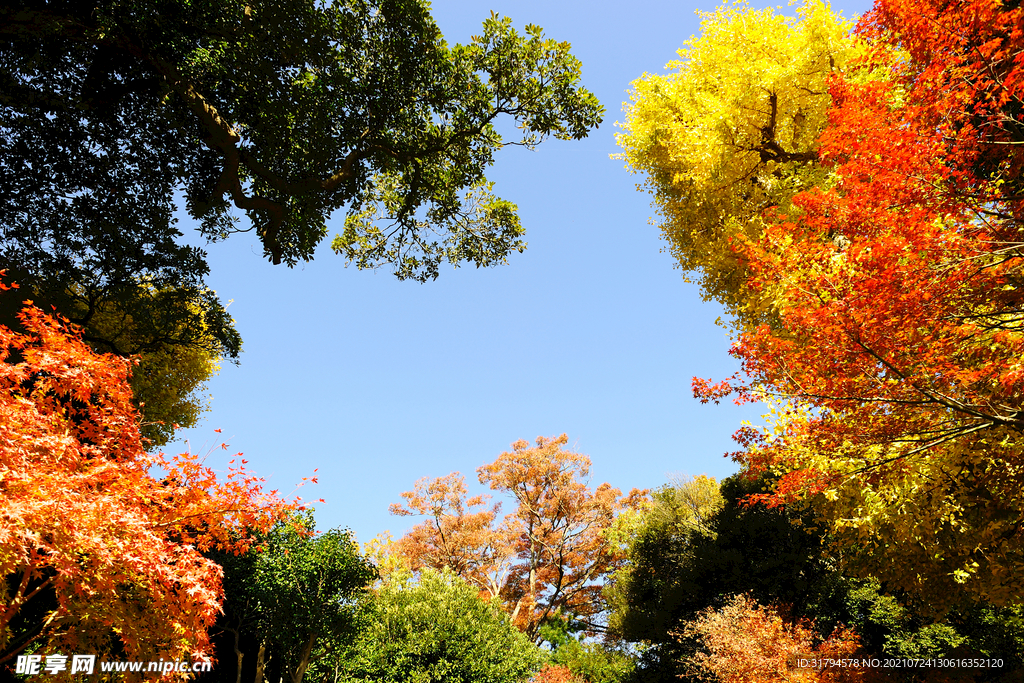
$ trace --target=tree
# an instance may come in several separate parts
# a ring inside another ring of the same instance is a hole
[[[579,680],[568,667],[560,665],[545,664],[543,668],[531,679],[531,683],[579,683]]]
[[[193,299],[184,298],[186,292],[178,287],[159,291],[141,286],[137,290],[139,298],[150,302],[144,307],[121,308],[112,300],[97,299],[88,314],[78,319],[85,321],[82,336],[93,348],[137,359],[130,377],[133,401],[144,418],[141,431],[150,449],[164,445],[172,439],[176,429],[196,426],[201,414],[208,409],[206,398],[200,394],[211,376],[218,370],[221,359],[237,357],[242,342],[225,313],[214,314],[219,305],[211,292]]]
[[[532,449],[527,441],[517,441],[493,463],[478,468],[480,482],[512,496],[518,507],[495,527],[497,509],[468,512],[484,503],[482,496],[465,501],[466,489],[458,473],[437,481],[419,483],[416,491],[403,494],[410,507],[392,506],[393,514],[430,514],[434,519],[415,528],[395,546],[410,560],[412,569],[445,567],[458,572],[492,594],[499,595],[514,622],[534,639],[545,620],[569,618],[591,632],[604,630],[599,620],[604,610],[600,582],[620,564],[621,554],[606,534],[620,511],[637,503],[643,493],[635,491],[626,498],[606,483],[591,491],[585,482],[591,462],[587,456],[563,450],[568,438],[564,435],[554,438],[539,437]]]
[[[202,394],[206,383],[225,359],[236,363],[242,342],[231,320],[213,292],[186,283],[168,284],[159,288],[136,277],[125,283],[89,283],[76,279],[67,271],[63,271],[47,283],[35,278],[23,268],[17,268],[39,307],[55,310],[79,327],[81,338],[98,352],[115,354],[140,361],[132,366],[131,381],[133,400],[143,417],[142,433],[150,448],[163,446],[174,437],[175,426],[193,427],[207,407],[207,399]],[[0,324],[19,329],[16,300],[0,302]]]
[[[981,600],[1009,604],[1024,595],[1024,524],[1021,519],[1022,338],[1021,333],[1021,124],[1021,7],[981,1],[948,5],[927,0],[882,0],[860,26],[861,46],[830,76],[814,144],[816,175],[788,195],[768,196],[757,206],[744,204],[752,194],[742,183],[712,185],[737,205],[726,217],[757,215],[753,230],[722,230],[720,242],[700,242],[704,223],[690,221],[696,256],[681,264],[701,272],[708,296],[717,296],[722,272],[737,276],[724,299],[736,317],[734,355],[742,362],[742,373],[717,383],[694,377],[694,394],[707,402],[733,393],[738,401],[773,400],[782,404],[782,415],[766,433],[746,428],[737,433],[744,450],[736,455],[755,477],[766,472],[778,478],[771,501],[791,503],[802,498],[831,529],[836,554],[849,568],[926,597],[940,613],[965,588]],[[646,113],[659,98],[646,93],[636,130],[651,122],[667,150],[692,165],[734,154],[734,146],[713,136],[669,138],[666,120]],[[675,194],[704,201],[679,178],[698,177],[648,164],[635,154],[671,207]],[[762,23],[737,21],[705,27],[707,42],[729,27],[741,45],[765,40]],[[736,68],[698,52],[687,68],[711,81],[730,78]],[[762,52],[759,67],[774,74],[775,58]],[[738,102],[724,120],[744,116],[751,108]],[[783,46],[791,33],[778,25],[772,29]]]
[[[513,205],[493,197],[483,173],[503,144],[534,145],[546,136],[580,139],[600,121],[601,106],[579,83],[579,63],[569,53],[569,44],[542,39],[540,28],[528,25],[525,38],[512,29],[510,20],[491,16],[469,46],[447,46],[423,3],[417,0],[317,4],[220,1],[201,5],[139,1],[128,4],[97,2],[66,7],[25,1],[5,5],[2,35],[5,90],[0,167],[17,182],[5,185],[5,245],[16,254],[19,245],[41,247],[51,259],[70,250],[55,248],[82,240],[98,254],[108,253],[97,238],[113,236],[117,249],[132,243],[144,254],[166,254],[173,265],[198,254],[175,253],[171,212],[174,191],[184,189],[187,208],[208,237],[219,238],[235,230],[229,203],[248,214],[273,263],[307,260],[326,233],[326,218],[347,205],[350,219],[334,247],[362,267],[390,262],[400,277],[432,278],[441,260],[489,265],[524,245]],[[519,141],[505,142],[492,125],[501,115],[511,116],[524,132]],[[57,217],[74,228],[54,244]],[[392,223],[383,229],[371,220],[378,216]]]
[[[863,648],[878,657],[924,659],[983,657],[1005,662],[998,675],[1016,675],[1024,666],[1020,606],[1002,607],[961,598],[944,619],[936,620],[927,602],[871,578],[861,579],[840,571],[838,558],[829,555],[830,544],[825,528],[813,526],[813,513],[796,507],[749,502],[752,495],[771,487],[771,480],[753,481],[739,474],[722,481],[720,503],[708,507],[699,525],[678,501],[706,498],[713,480],[697,479],[654,492],[654,504],[631,529],[625,567],[614,575],[609,596],[612,612],[609,621],[613,635],[643,647],[636,681],[671,681],[684,673],[682,665],[700,651],[697,640],[675,637],[684,624],[693,622],[703,614],[722,611],[737,594],[773,608],[786,624],[811,623],[821,641],[845,624],[856,632]],[[910,680],[915,672],[909,670],[903,679],[890,672],[890,680]]]
[[[307,261],[327,233],[327,219],[344,207],[349,216],[332,247],[361,268],[390,264],[400,278],[436,278],[441,261],[489,266],[526,247],[514,204],[495,197],[484,174],[496,150],[507,144],[532,146],[548,136],[579,139],[600,122],[602,107],[579,83],[580,66],[566,44],[543,38],[537,26],[517,34],[509,20],[491,16],[471,45],[447,46],[422,0],[337,1],[322,3],[222,0],[200,4],[172,1],[47,3],[36,0],[14,0],[0,5],[0,264],[35,297],[83,327],[85,338],[99,351],[142,355],[141,373],[160,376],[162,386],[182,381],[178,395],[190,395],[192,380],[164,372],[166,356],[203,357],[201,364],[236,358],[241,343],[224,306],[203,282],[208,272],[204,251],[184,244],[174,216],[179,196],[207,239],[255,229],[273,263]],[[167,415],[150,401],[146,420],[166,426],[146,432],[155,443],[167,438],[172,423],[188,424],[200,402],[192,398]],[[131,344],[96,321],[105,311],[132,319]],[[519,140],[505,141],[492,124],[507,115],[524,131]],[[245,213],[252,226],[242,227],[232,208]]]
[[[393,504],[390,508],[392,514],[404,516],[415,514],[429,516],[429,520],[413,528],[393,545],[393,551],[405,558],[414,571],[424,567],[446,568],[494,598],[501,595],[517,552],[516,544],[518,533],[517,525],[497,524],[500,502],[488,509],[485,496],[469,497],[464,478],[456,472],[445,477],[418,481],[414,490],[402,494],[407,506]]]
[[[478,598],[479,591],[448,571],[424,569],[416,582],[395,575],[378,588],[362,605],[362,625],[355,643],[340,661],[340,671],[352,682],[371,681],[385,683],[468,683],[479,681],[498,683],[522,683],[541,667],[545,656],[512,623],[496,604]]]
[[[651,504],[628,520],[628,528],[621,530],[620,542],[627,560],[612,576],[603,593],[610,606],[609,626],[614,634],[632,641],[668,642],[670,632],[680,617],[676,610],[677,597],[669,592],[681,583],[677,570],[699,537],[717,538],[718,513],[726,503],[715,480],[705,476],[700,476],[655,490],[651,495]],[[764,537],[756,531],[754,537]]]
[[[612,612],[609,621],[613,636],[644,645],[639,680],[672,681],[682,674],[681,663],[694,652],[691,645],[673,636],[682,623],[695,620],[702,611],[721,609],[732,595],[746,594],[766,604],[785,604],[797,616],[820,616],[808,607],[828,602],[836,587],[826,560],[822,559],[822,538],[808,534],[798,523],[800,517],[785,509],[741,505],[741,501],[762,487],[734,477],[724,480],[721,487],[712,478],[700,477],[655,491],[652,504],[625,539],[626,564],[614,574],[606,592]]]
[[[620,683],[631,679],[636,669],[635,657],[622,647],[622,643],[613,641],[599,642],[582,640],[569,630],[572,625],[563,620],[550,620],[540,628],[540,635],[550,649],[550,661],[534,682],[547,681],[557,681],[561,676],[580,683]]]
[[[515,604],[512,620],[521,619],[527,634],[535,635],[540,624],[556,615],[559,610],[592,631],[604,630],[597,618],[604,612],[601,581],[621,563],[622,556],[605,535],[619,512],[637,504],[644,492],[634,490],[626,498],[620,498],[621,492],[604,482],[591,492],[585,481],[589,474],[590,460],[587,456],[563,450],[568,440],[564,434],[555,438],[538,437],[533,448],[523,439],[512,444],[512,451],[502,453],[495,462],[478,468],[480,482],[494,490],[508,492],[518,503],[511,521],[520,532],[517,546],[520,562],[512,568],[506,587],[506,601]]]
[[[113,356],[96,354],[61,323],[29,305],[21,313],[22,334],[0,326],[0,575],[4,578],[0,625],[0,665],[34,643],[57,650],[102,653],[117,652],[129,659],[208,657],[207,631],[222,603],[220,568],[201,554],[208,549],[243,550],[252,538],[241,529],[266,529],[287,510],[296,507],[261,489],[261,481],[236,465],[222,481],[191,452],[172,458],[145,453],[128,383],[129,361]]]
[[[690,673],[698,679],[729,683],[792,681],[858,681],[871,679],[871,667],[844,667],[840,665],[800,666],[800,660],[838,660],[849,659],[858,653],[859,643],[855,633],[841,627],[823,641],[818,640],[812,627],[806,623],[787,623],[771,609],[759,605],[747,596],[734,596],[721,610],[706,610],[680,631],[679,637],[699,639],[704,649],[690,658],[687,663]]]
[[[805,499],[829,526],[849,565],[912,592],[924,593],[939,612],[965,589],[981,599],[1003,605],[1024,596],[1024,523],[1021,519],[1022,390],[1021,263],[1020,126],[1015,117],[1021,103],[1021,8],[980,2],[959,4],[952,10],[936,3],[880,2],[864,27],[875,48],[865,68],[888,63],[891,77],[871,82],[836,81],[831,88],[835,105],[818,152],[835,170],[840,182],[793,198],[801,213],[791,219],[779,218],[758,238],[736,246],[750,268],[749,287],[768,293],[779,324],[742,330],[732,351],[742,361],[745,377],[714,386],[696,381],[695,392],[710,400],[734,389],[742,400],[772,395],[794,403],[769,434],[741,433],[746,451],[737,456],[755,472],[770,470],[781,475],[773,500]]]
[[[743,321],[762,321],[771,307],[759,301],[763,293],[746,285],[747,272],[742,259],[730,246],[742,236],[755,240],[767,226],[762,213],[771,206],[784,215],[792,214],[791,198],[798,192],[830,181],[830,171],[818,163],[817,138],[826,123],[831,101],[828,90],[829,79],[857,52],[849,31],[851,23],[832,13],[825,3],[811,0],[798,7],[799,20],[777,14],[770,8],[756,12],[742,3],[702,14],[702,36],[689,40],[679,53],[682,60],[668,63],[669,75],[646,74],[632,84],[631,104],[626,109],[625,132],[616,136],[629,170],[646,174],[646,185],[662,218],[661,229],[680,268],[698,276],[705,298],[720,301],[728,311]]]
[[[259,535],[246,554],[215,553],[211,557],[224,567],[224,611],[216,626],[228,636],[220,639],[218,670],[203,679],[237,683],[244,679],[258,682],[284,680],[299,683],[333,657],[355,637],[355,602],[376,576],[373,566],[362,557],[350,532],[336,529],[321,534],[316,532],[312,515],[307,513],[282,520],[267,534]]]

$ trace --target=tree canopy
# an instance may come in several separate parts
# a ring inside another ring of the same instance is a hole
[[[539,437],[533,447],[524,440],[517,441],[493,463],[478,468],[480,482],[513,497],[517,507],[504,518],[497,518],[500,504],[488,509],[483,495],[468,499],[464,480],[458,473],[436,480],[420,480],[415,491],[402,494],[408,506],[392,505],[392,513],[403,515],[421,514],[431,518],[414,528],[394,544],[393,550],[404,557],[411,569],[431,568],[451,570],[503,603],[513,622],[536,640],[545,621],[569,619],[588,632],[602,632],[604,606],[601,583],[622,561],[622,553],[607,535],[619,512],[636,504],[642,493],[635,491],[626,497],[605,482],[592,491],[586,483],[590,465],[589,457],[563,449],[568,440],[564,434],[553,438]]]
[[[242,555],[215,551],[210,556],[224,568],[224,594],[223,612],[213,630],[222,634],[216,639],[219,667],[199,680],[235,683],[240,680],[301,682],[312,672],[323,672],[356,636],[356,603],[377,575],[376,570],[360,553],[350,531],[338,529],[318,533],[311,513],[291,515],[276,524],[268,533],[258,534],[252,546]]]
[[[698,175],[647,162],[677,154],[683,167],[700,169],[704,159],[743,158],[728,128],[690,141],[703,128],[686,115],[672,137],[671,119],[657,113],[696,94],[715,103],[713,88],[690,86],[673,99],[641,82],[624,143],[632,166],[649,174],[668,225],[678,225],[683,237],[668,233],[674,245],[698,245],[680,262],[705,282],[705,293],[725,301],[735,316],[733,353],[742,363],[742,373],[718,383],[694,377],[694,394],[707,402],[733,393],[739,402],[771,399],[782,404],[772,429],[742,429],[738,457],[754,476],[769,472],[779,478],[769,501],[805,500],[833,533],[836,556],[911,592],[924,592],[938,611],[964,588],[997,603],[1017,601],[1023,593],[1024,527],[1021,522],[1020,120],[1023,33],[1019,6],[977,2],[883,1],[860,23],[858,44],[810,89],[820,93],[807,174],[771,166],[771,149],[745,152],[750,170],[763,162],[760,184],[793,190],[745,204],[754,195],[743,182],[711,183],[732,206],[713,221],[670,222],[677,206],[705,205]],[[749,9],[718,16],[695,45],[772,44],[764,22]],[[682,74],[707,74],[702,82],[731,78],[737,67],[692,50]],[[755,114],[771,123],[774,109],[727,101],[722,116],[725,122]],[[750,56],[765,73],[778,73],[778,59],[769,49]],[[751,229],[708,233],[706,225],[724,226],[753,214]],[[792,30],[784,23],[767,27],[785,46]],[[662,157],[647,155],[651,139],[665,140]],[[821,30],[809,44],[820,47],[798,54],[824,54]],[[736,276],[719,297],[722,272]],[[813,4],[796,26],[812,26]],[[833,18],[838,44],[851,45]],[[751,130],[776,130],[756,121]],[[704,237],[715,233],[723,238],[715,244]]]
[[[354,643],[341,660],[340,669],[348,677],[341,680],[389,683],[472,683],[478,681],[498,683],[521,683],[541,667],[545,655],[516,628],[496,604],[480,599],[478,590],[450,572],[424,569],[416,582],[394,574],[363,603],[362,626]]]
[[[792,211],[791,200],[796,193],[827,181],[830,173],[817,162],[818,133],[825,127],[830,106],[829,79],[855,55],[855,43],[849,33],[852,23],[831,12],[825,3],[813,0],[798,7],[798,18],[784,16],[769,8],[755,12],[743,2],[702,14],[701,35],[686,42],[678,61],[667,63],[668,74],[645,74],[632,84],[631,103],[626,105],[624,132],[616,135],[629,170],[646,174],[645,183],[661,216],[661,229],[680,268],[698,277],[705,297],[722,303],[739,318],[759,320],[767,314],[766,306],[758,301],[760,293],[746,284],[743,260],[730,246],[741,237],[756,239],[767,225],[762,212],[771,207],[785,215]]]
[[[334,247],[361,266],[391,263],[400,277],[430,277],[442,259],[488,266],[523,245],[513,205],[491,196],[484,173],[503,144],[533,145],[548,136],[579,139],[599,123],[602,107],[578,82],[580,66],[565,44],[546,39],[535,25],[519,35],[508,20],[492,15],[469,45],[447,46],[422,0],[316,3],[219,1],[211,3],[139,2],[9,3],[4,7],[0,47],[5,66],[0,158],[3,171],[5,244],[9,253],[82,266],[82,253],[109,254],[104,238],[126,253],[114,266],[126,266],[132,247],[155,260],[147,270],[198,264],[196,251],[174,248],[172,211],[175,192],[183,190],[187,208],[208,237],[219,238],[237,229],[229,205],[246,212],[273,263],[307,260],[327,232],[326,220],[336,209],[349,208],[349,219]],[[524,133],[519,140],[505,141],[492,124],[503,114],[512,117]],[[382,228],[369,218],[378,216],[390,224]],[[429,229],[441,235],[441,243],[430,240]]]
[[[59,3],[19,0],[0,5],[0,268],[84,330],[84,338],[100,351],[142,356],[143,386],[181,384],[176,396],[139,397],[152,424],[146,435],[157,443],[167,440],[172,423],[189,424],[203,403],[194,395],[219,359],[237,359],[241,341],[223,304],[204,282],[209,272],[204,251],[184,243],[176,212],[180,203],[210,241],[255,229],[271,262],[293,264],[311,258],[336,211],[348,216],[331,246],[360,269],[389,265],[400,278],[436,278],[441,262],[493,265],[526,246],[515,205],[494,195],[485,174],[501,146],[538,144],[543,138],[580,139],[600,123],[603,107],[580,84],[580,66],[567,43],[546,39],[535,25],[517,33],[508,19],[492,15],[468,45],[447,45],[422,0],[339,0],[323,3],[222,0],[204,3],[152,0]],[[167,358],[187,355],[194,371],[184,378],[168,370]],[[494,124],[511,118],[522,135],[505,140]],[[109,324],[112,315],[127,320],[126,326]],[[16,325],[13,309],[0,322]]]
[[[1022,355],[1020,328],[1021,208],[1017,125],[1012,121],[1020,103],[1021,9],[968,2],[951,11],[930,3],[882,3],[871,14],[865,29],[877,45],[871,59],[890,63],[890,80],[862,83],[839,80],[832,86],[836,102],[820,151],[842,179],[835,185],[797,198],[803,213],[791,222],[779,221],[741,251],[751,264],[753,287],[774,292],[781,327],[745,330],[734,348],[751,382],[736,382],[741,396],[771,393],[802,403],[780,421],[776,435],[755,443],[743,458],[754,468],[775,467],[787,470],[776,490],[783,497],[808,494],[843,544],[860,550],[849,554],[869,571],[913,591],[926,591],[938,607],[964,587],[987,599],[1006,603],[1024,596],[1020,490]],[[909,57],[891,61],[894,50]]]
[[[826,529],[814,527],[810,511],[750,502],[749,497],[771,485],[770,481],[751,482],[740,474],[723,480],[719,500],[708,505],[719,492],[714,480],[697,478],[655,491],[653,506],[642,512],[628,536],[627,560],[606,591],[612,612],[609,621],[613,635],[642,645],[636,681],[701,680],[710,669],[738,677],[746,670],[751,680],[776,680],[768,675],[749,675],[757,667],[786,672],[787,657],[796,648],[809,655],[817,647],[857,648],[860,656],[903,658],[981,657],[1001,660],[998,676],[1015,676],[1024,666],[1024,631],[1021,605],[1002,607],[956,596],[956,605],[942,620],[935,620],[926,601],[872,578],[862,579],[842,572],[840,559],[831,554]],[[797,680],[819,680],[841,672],[809,670],[789,673]],[[913,680],[914,671],[890,672],[887,680]],[[974,672],[981,681],[991,672]],[[850,672],[855,678],[869,672]]]
[[[109,354],[97,355],[61,323],[31,306],[21,312],[23,334],[0,326],[0,573],[3,599],[0,608],[0,665],[33,645],[98,653],[118,652],[135,659],[208,657],[208,630],[221,606],[220,568],[200,552],[208,549],[243,550],[252,539],[246,529],[265,530],[287,510],[296,507],[263,490],[260,481],[234,462],[226,478],[220,478],[192,452],[170,458],[145,453],[127,379],[129,361]]]

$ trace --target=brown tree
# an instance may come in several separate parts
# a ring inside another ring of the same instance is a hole
[[[831,683],[867,682],[878,679],[862,657],[858,657],[859,639],[852,630],[840,626],[828,639],[818,638],[809,622],[786,623],[774,609],[759,605],[747,595],[737,595],[720,610],[709,609],[684,626],[677,637],[698,639],[704,648],[690,657],[685,663],[689,674],[697,679],[728,683],[768,682]]]
[[[603,631],[602,581],[622,563],[623,555],[606,534],[619,512],[635,505],[646,494],[635,490],[625,497],[605,482],[592,491],[587,484],[591,460],[585,455],[566,450],[567,436],[550,438],[539,437],[533,447],[526,441],[517,441],[494,462],[478,469],[479,481],[494,490],[509,494],[517,505],[513,512],[499,520],[499,504],[488,509],[485,496],[468,498],[463,477],[457,473],[436,480],[421,480],[414,491],[403,494],[408,506],[392,505],[392,513],[404,515],[420,514],[432,517],[395,543],[395,547],[413,569],[448,567],[500,599],[515,623],[534,639],[545,620],[567,617],[594,634]]]

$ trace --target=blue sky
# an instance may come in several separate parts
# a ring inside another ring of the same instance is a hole
[[[517,204],[530,248],[496,269],[446,268],[435,282],[399,282],[388,272],[350,269],[323,244],[312,262],[292,269],[267,263],[254,236],[245,233],[208,247],[212,286],[225,301],[245,342],[240,366],[227,365],[211,382],[212,410],[197,428],[184,430],[168,450],[204,451],[228,439],[228,452],[216,448],[207,461],[220,470],[232,453],[242,451],[252,469],[285,495],[318,468],[319,484],[298,491],[304,499],[326,499],[315,507],[318,528],[349,527],[362,542],[388,529],[397,537],[418,519],[390,517],[387,508],[419,479],[461,471],[477,491],[475,468],[492,461],[515,440],[568,433],[570,444],[592,458],[591,484],[606,482],[622,489],[656,487],[678,475],[729,476],[737,467],[722,454],[735,449],[730,437],[743,420],[759,421],[759,406],[703,405],[691,397],[692,376],[723,378],[735,371],[726,331],[713,322],[722,312],[682,278],[652,224],[650,198],[617,159],[614,136],[630,82],[644,73],[662,72],[686,39],[700,30],[694,9],[713,10],[714,5],[647,1],[619,3],[468,0],[435,2],[432,13],[450,43],[467,42],[492,10],[512,18],[515,26],[540,24],[548,37],[569,41],[583,65],[583,82],[606,106],[605,122],[583,142],[546,141],[534,152],[518,148],[503,149],[489,175],[498,195]],[[847,16],[867,10],[865,1],[833,5]]]

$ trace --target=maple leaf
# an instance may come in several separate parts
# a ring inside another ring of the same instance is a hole
[[[762,502],[810,505],[832,532],[838,557],[859,573],[875,573],[890,585],[920,594],[939,612],[965,590],[998,605],[1024,597],[1024,470],[1024,236],[1024,126],[1018,114],[1024,105],[1024,7],[980,0],[951,4],[930,0],[878,0],[851,38],[809,2],[796,22],[741,8],[716,12],[673,75],[638,80],[623,143],[630,166],[648,174],[673,251],[683,267],[699,273],[706,297],[722,300],[730,310],[741,373],[722,382],[694,378],[694,396],[712,402],[730,393],[739,401],[774,400],[792,413],[773,417],[768,434],[736,433],[743,449],[734,455],[752,476],[769,473],[776,484]],[[796,125],[797,112],[813,107],[806,147],[787,146],[781,125]],[[767,86],[720,90],[716,87],[763,73]],[[816,158],[782,163],[767,158],[800,149],[814,150]],[[782,107],[786,87],[809,88],[799,106]],[[841,52],[825,69],[804,71],[805,60]],[[749,103],[758,94],[778,93],[776,102]],[[763,45],[787,55],[781,68]],[[747,51],[749,61],[722,58]],[[805,52],[788,52],[802,40]]]
[[[262,491],[261,480],[235,471],[222,481],[191,452],[174,457],[147,453],[139,431],[141,419],[132,402],[128,360],[94,352],[64,323],[28,306],[20,314],[24,334],[0,326],[0,574],[6,579],[0,613],[0,665],[35,643],[50,651],[107,652],[114,646],[131,659],[180,659],[209,652],[207,630],[221,608],[221,569],[200,552],[213,547],[243,551],[255,530],[264,530],[294,505]],[[12,638],[15,627],[30,638]]]

